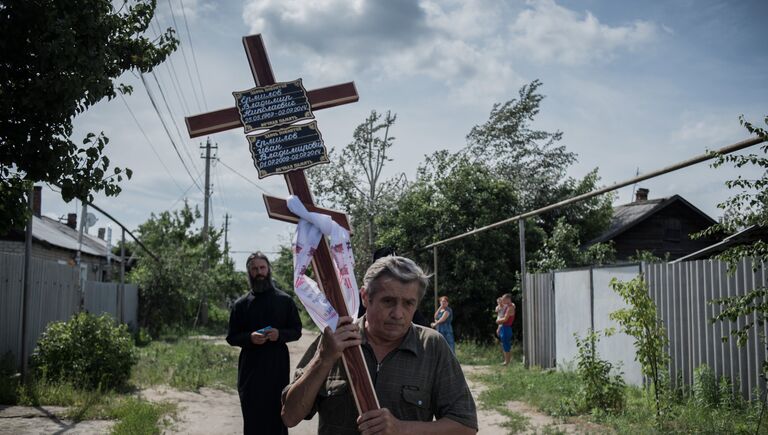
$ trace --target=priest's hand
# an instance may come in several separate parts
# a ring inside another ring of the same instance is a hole
[[[369,411],[358,417],[357,422],[359,431],[362,435],[385,434],[398,434],[405,433],[403,422],[399,420],[386,408]]]
[[[275,328],[273,328],[266,332],[266,336],[269,341],[277,341],[279,337],[279,330]]]
[[[342,354],[346,348],[356,346],[361,344],[361,337],[358,326],[352,322],[352,318],[348,316],[340,317],[336,331],[332,331],[330,327],[326,327],[324,331],[318,347],[318,352],[322,361],[331,362],[335,362]]]
[[[268,339],[266,335],[258,332],[252,332],[250,336],[251,341],[253,344],[260,345],[264,344],[267,340]]]

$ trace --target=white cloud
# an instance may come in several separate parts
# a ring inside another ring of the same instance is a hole
[[[658,31],[654,24],[640,20],[628,26],[613,27],[602,24],[589,11],[584,17],[549,0],[532,2],[516,15],[512,25],[507,24],[516,13],[505,3],[488,0],[450,1],[422,0],[418,3],[408,0],[381,2],[370,0],[321,0],[310,2],[298,0],[249,0],[244,8],[243,17],[253,33],[268,33],[271,40],[277,40],[281,48],[303,58],[308,77],[321,78],[326,81],[348,79],[350,75],[365,74],[374,79],[397,79],[423,77],[438,81],[448,88],[449,96],[461,104],[493,100],[512,92],[525,81],[513,66],[530,58],[573,65],[597,59],[608,59],[619,49],[632,49],[653,39]]]
[[[713,113],[701,114],[686,113],[682,117],[680,128],[672,133],[672,140],[676,142],[690,143],[701,142],[705,144],[710,148],[717,144],[734,143],[746,137],[747,133],[745,129],[741,127],[737,119],[731,114],[724,114],[721,116]]]
[[[540,62],[553,62],[569,65],[577,65],[595,61],[608,60],[612,59],[616,51],[623,49],[633,50],[656,39],[658,34],[658,27],[653,23],[638,20],[629,25],[613,27],[603,24],[588,10],[582,19],[581,14],[558,5],[552,0],[531,0],[527,3],[532,7],[521,12],[509,27],[513,46],[521,53]]]

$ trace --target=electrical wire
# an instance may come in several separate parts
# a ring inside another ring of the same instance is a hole
[[[208,111],[207,101],[201,79],[198,63],[196,59],[195,51],[193,46],[191,34],[189,27],[184,5],[183,0],[179,0],[180,3],[189,42],[193,60],[193,64],[195,68],[196,73],[201,94],[206,111]]]
[[[197,175],[200,176],[200,171],[196,164],[194,159],[190,153],[187,147],[183,146],[184,142],[184,137],[181,133],[176,121],[176,117],[166,99],[165,94],[155,73],[152,70],[151,74],[155,81],[157,85],[161,95],[163,101],[171,119],[183,148],[191,162],[192,167],[194,168]]]
[[[140,74],[140,78],[150,99],[152,105],[161,122],[166,133],[173,147],[185,170],[194,184],[202,192],[204,191],[199,185],[189,169],[187,165],[182,157],[180,152],[170,133],[165,121],[162,116],[158,108],[154,98],[145,79],[143,74]]]
[[[195,87],[194,81],[193,81],[186,54],[186,50],[184,48],[184,44],[181,43],[181,39],[179,39],[179,44],[187,73],[191,86],[193,90],[193,95],[197,104],[197,108],[201,113],[203,110],[197,95],[197,91]],[[173,23],[175,29],[180,29],[176,21],[171,0],[168,0],[168,5]]]
[[[218,161],[225,167],[251,184],[253,185],[260,190],[268,195],[272,196],[276,196],[269,192],[264,189],[256,183],[247,177],[228,165],[219,158]]]
[[[158,160],[165,170],[168,175],[176,186],[181,190],[183,189],[176,179],[175,179],[166,165],[163,161],[156,149],[154,145],[151,141],[141,125],[138,121],[134,113],[123,96],[122,93],[118,93],[126,108],[142,134],[156,156]]]
[[[185,96],[186,94],[181,89],[181,84],[175,69],[173,60],[173,56],[170,56],[167,61],[162,63],[168,73],[169,76],[173,76],[171,82],[176,93],[183,105],[186,113],[191,113],[188,103]],[[153,29],[158,35],[162,32],[159,24],[153,20],[153,24],[157,27],[157,30]]]

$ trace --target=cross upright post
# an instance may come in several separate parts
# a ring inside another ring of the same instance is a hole
[[[360,414],[380,408],[360,346],[345,349],[342,357],[358,410]],[[313,268],[317,276],[317,280],[331,304],[340,316],[348,315],[342,292],[334,267],[328,243],[323,236],[313,257]],[[233,107],[186,118],[186,122],[191,138],[236,128],[242,125],[237,109]],[[274,85],[276,81],[260,34],[243,37],[244,46],[256,85],[260,87]],[[316,207],[303,169],[284,173],[285,179],[290,193],[297,196],[309,211],[330,215],[332,219],[344,227],[350,229],[346,215],[340,212]],[[316,110],[354,102],[359,99],[354,84],[351,82],[309,91],[307,94],[312,110]],[[298,222],[298,218],[289,211],[285,200],[265,195],[264,197],[268,213],[272,218],[289,222]]]

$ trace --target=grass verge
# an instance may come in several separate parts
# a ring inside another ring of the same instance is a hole
[[[582,381],[576,373],[542,369],[535,367],[527,369],[521,364],[520,349],[513,349],[513,363],[506,367],[498,365],[501,355],[498,347],[473,343],[457,343],[457,356],[463,365],[490,365],[485,373],[471,375],[474,379],[484,383],[488,388],[479,396],[480,406],[496,410],[509,418],[504,427],[512,433],[517,433],[528,429],[527,417],[508,410],[506,404],[511,401],[523,401],[551,416],[569,420],[573,419],[598,424],[612,429],[620,434],[657,433],[715,433],[756,434],[761,407],[759,402],[748,402],[734,399],[730,404],[722,406],[702,406],[684,394],[667,399],[668,406],[662,423],[657,426],[652,400],[644,390],[630,386],[625,389],[627,399],[626,408],[618,414],[608,414],[598,409],[587,414],[575,415],[568,399],[577,396]],[[768,434],[768,409],[762,417],[759,433]],[[555,428],[538,428],[541,433],[557,433]]]
[[[148,345],[139,349],[139,362],[133,369],[131,381],[135,386],[144,387],[166,384],[181,390],[196,391],[203,387],[210,387],[228,389],[236,389],[238,350],[227,345],[215,344],[198,339],[186,337],[182,337],[171,341],[154,341]]]

